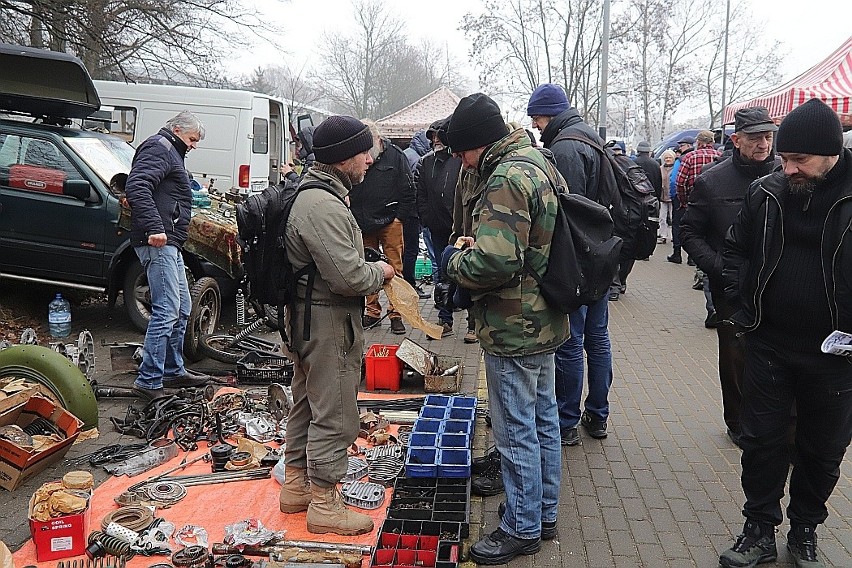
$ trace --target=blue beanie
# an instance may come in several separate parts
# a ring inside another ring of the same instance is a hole
[[[564,90],[560,85],[548,83],[541,85],[534,90],[529,99],[527,111],[528,116],[555,116],[568,109],[570,105]]]

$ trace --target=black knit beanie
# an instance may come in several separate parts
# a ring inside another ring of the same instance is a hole
[[[503,138],[509,133],[497,104],[489,97],[482,93],[476,93],[461,99],[451,117],[446,136],[448,144],[453,152],[460,152],[487,146]]]
[[[313,149],[316,161],[326,164],[336,164],[368,150],[373,146],[373,138],[368,126],[352,116],[336,115],[326,119],[314,130],[313,139]]]
[[[843,148],[843,132],[841,123],[835,111],[817,98],[813,98],[793,110],[782,121],[776,134],[776,144],[777,152],[782,152],[829,156],[839,155]]]

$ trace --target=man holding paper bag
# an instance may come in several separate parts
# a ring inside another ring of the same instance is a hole
[[[741,434],[745,527],[733,546],[721,554],[720,564],[725,567],[746,567],[777,559],[774,528],[782,523],[780,500],[783,495],[790,461],[785,436],[792,405],[797,409],[796,453],[790,478],[787,546],[796,566],[823,566],[817,550],[816,527],[828,518],[826,502],[838,481],[840,465],[852,437],[852,360],[849,356],[821,352],[821,344],[834,330],[852,333],[852,151],[842,147],[842,126],[835,112],[818,99],[811,99],[788,114],[777,131],[777,148],[784,169],[755,181],[748,190],[743,207],[725,239],[723,270],[726,295],[738,310],[727,323],[735,324],[745,340],[746,357],[742,388]]]

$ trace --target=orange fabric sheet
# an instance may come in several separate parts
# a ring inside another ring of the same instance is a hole
[[[284,539],[374,545],[391,498],[392,488],[386,489],[385,501],[380,508],[373,510],[354,509],[373,517],[375,528],[371,533],[358,536],[318,535],[306,532],[306,513],[286,514],[279,511],[278,497],[280,485],[274,478],[267,479],[188,487],[186,497],[175,505],[167,509],[158,509],[155,515],[174,523],[178,530],[186,524],[200,525],[208,531],[208,545],[224,540],[224,526],[249,518],[257,518],[270,530],[286,530]],[[133,478],[112,477],[97,487],[91,500],[91,524],[89,531],[100,530],[100,523],[105,514],[119,507],[113,499],[129,487],[176,466],[186,457],[187,461],[208,451],[207,446],[193,452],[180,454],[169,462]],[[30,540],[12,556],[17,567],[32,565],[41,568],[55,568],[58,560],[37,563],[34,542]],[[167,561],[165,556],[136,556],[127,563],[127,568],[145,568],[154,563]],[[211,464],[199,461],[171,474],[176,475],[207,473],[211,471]],[[382,393],[360,393],[360,398],[399,398],[407,395],[386,395]],[[367,445],[364,439],[360,438],[355,442],[361,446]],[[173,551],[182,548],[171,540]],[[364,556],[364,566],[369,565],[369,558]]]

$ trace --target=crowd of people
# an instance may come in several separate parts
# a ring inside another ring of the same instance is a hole
[[[294,400],[286,434],[286,480],[279,495],[282,513],[306,511],[309,532],[354,535],[373,530],[371,518],[346,508],[335,485],[346,472],[347,450],[358,434],[357,395],[366,328],[380,325],[383,318],[377,295],[383,284],[398,274],[416,286],[413,269],[421,233],[432,258],[439,321],[444,337],[452,335],[454,312],[467,309],[467,342],[478,341],[483,351],[495,458],[500,474],[492,494],[505,491],[498,528],[471,546],[470,557],[479,564],[501,564],[539,550],[542,541],[556,537],[561,474],[561,445],[581,445],[581,429],[594,439],[608,436],[609,396],[613,375],[608,305],[624,292],[633,257],[622,259],[610,293],[567,315],[546,302],[532,273],[543,274],[556,251],[551,248],[562,187],[618,212],[612,195],[600,192],[604,142],[582,118],[559,85],[545,83],[530,94],[526,112],[538,134],[507,126],[497,102],[481,92],[462,98],[452,115],[431,125],[403,152],[371,123],[335,115],[300,137],[305,155],[314,162],[300,174],[285,170],[285,183],[305,184],[286,227],[285,245],[295,270],[314,262],[315,282],[300,281],[286,319],[295,323],[304,309],[313,309],[309,334],[291,333],[286,350],[296,365],[292,384]],[[826,502],[838,481],[840,465],[852,435],[852,358],[820,352],[821,341],[834,330],[852,333],[852,153],[843,146],[843,131],[837,114],[815,98],[791,111],[778,126],[761,107],[739,110],[727,151],[716,150],[713,133],[705,130],[654,160],[648,143],[639,144],[636,159],[659,195],[659,244],[672,243],[671,262],[682,263],[682,249],[697,266],[719,340],[719,373],[727,434],[742,451],[743,531],[718,560],[723,567],[748,567],[776,559],[775,527],[782,523],[781,500],[791,462],[788,547],[797,566],[821,566],[815,530],[827,517]],[[137,387],[156,390],[168,376],[185,374],[179,354],[186,314],[178,262],[159,268],[161,252],[181,248],[183,217],[170,218],[184,179],[179,175],[183,155],[204,137],[203,126],[174,122],[139,148],[127,185],[139,255],[153,279],[166,271],[173,301],[155,301]],[[385,314],[394,333],[406,333],[401,317],[388,300]],[[366,261],[365,246],[381,249],[388,261]],[[151,162],[168,171],[166,176],[145,175]],[[629,246],[631,234],[617,234]]]

